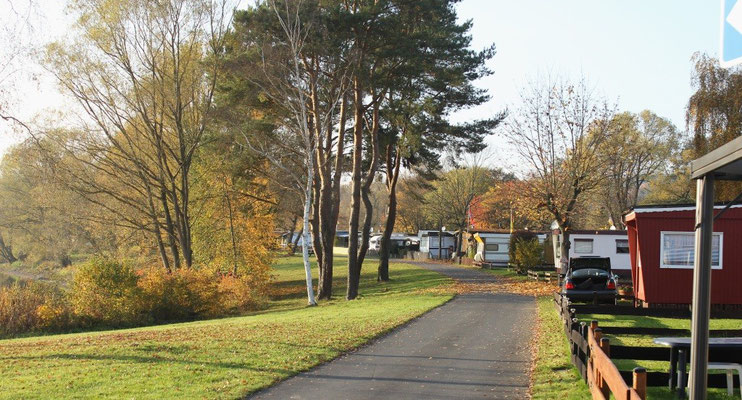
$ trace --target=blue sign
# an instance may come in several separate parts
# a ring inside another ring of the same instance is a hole
[[[742,63],[742,0],[722,0],[721,42],[720,65],[726,68]]]

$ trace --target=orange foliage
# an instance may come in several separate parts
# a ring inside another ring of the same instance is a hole
[[[474,223],[474,229],[484,230],[511,229],[511,209],[513,230],[529,229],[536,230],[548,228],[551,218],[546,209],[540,206],[539,201],[530,194],[528,183],[520,180],[512,180],[499,183],[491,188],[483,195],[478,197],[471,207],[471,219]]]

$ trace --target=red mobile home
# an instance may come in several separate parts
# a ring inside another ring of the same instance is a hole
[[[625,216],[628,234],[632,277],[635,297],[647,304],[690,304],[692,300],[692,290],[695,242],[694,226],[695,222],[695,206],[678,206],[669,205],[637,207]],[[742,206],[733,206],[714,222],[712,246],[712,287],[711,298],[712,304],[742,304]],[[717,212],[724,206],[716,206]]]

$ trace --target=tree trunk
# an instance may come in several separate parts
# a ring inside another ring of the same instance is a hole
[[[360,247],[358,251],[358,263],[361,268],[368,250],[370,237],[370,231],[372,223],[373,213],[373,205],[369,197],[369,189],[363,188],[361,195],[365,213],[362,229],[362,233]]]
[[[180,260],[180,256],[176,239],[176,234],[169,208],[167,200],[167,196],[165,190],[161,188],[160,196],[161,204],[163,208],[163,212],[165,216],[165,227],[169,245],[173,260],[174,268],[179,269],[181,265]]]
[[[380,263],[379,263],[377,279],[379,281],[390,281],[389,270],[389,263],[391,244],[390,238],[394,229],[396,214],[396,208],[397,204],[396,197],[396,190],[393,188],[389,193],[389,203],[387,209],[387,218],[384,231],[382,235],[380,247]]]
[[[146,188],[147,198],[147,203],[150,210],[152,220],[153,224],[154,234],[157,246],[163,266],[169,274],[171,272],[171,268],[164,245],[161,234],[160,222],[157,215],[157,211],[155,206],[155,202],[153,198],[152,188],[147,183],[143,176],[141,174],[140,176]]]
[[[232,272],[234,276],[237,276],[238,268],[238,251],[236,241],[236,237],[234,227],[234,222],[233,211],[231,201],[225,187],[225,199],[227,204],[228,210],[229,223],[231,242],[232,248],[233,266],[233,270]]]
[[[0,236],[0,257],[9,264],[14,262],[18,260],[17,259],[14,255],[11,246],[5,244],[4,240],[1,234]]]
[[[322,244],[322,262],[320,266],[320,272],[318,294],[318,299],[330,299],[332,295],[332,286],[334,254],[333,253],[339,212],[340,194],[340,186],[343,169],[344,138],[346,118],[346,98],[342,99],[340,107],[340,120],[338,126],[338,133],[335,156],[334,176],[330,179],[329,159],[326,163],[327,174],[322,176],[322,189],[320,193],[320,204],[319,208],[320,216],[320,228]],[[332,142],[330,133],[328,130],[326,149],[329,155]]]
[[[351,180],[351,195],[349,225],[348,270],[346,299],[351,300],[357,298],[360,275],[360,265],[358,262],[358,251],[359,239],[358,235],[361,200],[361,189],[362,183],[361,179],[362,167],[363,139],[363,95],[359,80],[356,76],[354,79],[354,116],[353,139],[352,171]]]
[[[361,189],[361,193],[365,211],[365,215],[360,246],[357,261],[359,271],[358,280],[360,277],[360,272],[368,250],[373,213],[373,205],[369,197],[370,189],[374,179],[379,157],[378,144],[379,110],[380,105],[377,101],[373,107],[372,127],[369,133],[371,144],[371,161]]]
[[[384,231],[382,235],[379,254],[380,259],[377,278],[378,281],[389,281],[389,263],[391,243],[390,238],[393,232],[395,224],[397,207],[396,188],[398,180],[401,162],[398,148],[396,157],[391,156],[392,146],[388,144],[387,149],[387,181],[388,197],[387,218]],[[392,164],[392,159],[395,162]]]
[[[316,305],[316,301],[314,295],[311,271],[311,266],[309,258],[310,233],[309,221],[311,213],[312,205],[313,179],[313,154],[311,150],[308,153],[307,168],[307,179],[305,189],[305,200],[303,216],[303,241],[302,252],[305,271],[306,284],[308,300],[308,305],[312,306]]]
[[[571,246],[570,239],[570,231],[569,226],[565,224],[565,226],[560,227],[562,236],[562,240],[560,248],[561,255],[560,260],[560,274],[566,274],[569,266],[569,251]]]
[[[298,220],[298,216],[294,215],[292,220],[292,224],[288,235],[287,246],[288,250],[287,252],[289,256],[293,256],[295,251],[294,235],[296,231],[296,224]],[[297,242],[298,240],[298,235],[297,237]]]
[[[323,264],[322,239],[321,237],[319,201],[320,199],[320,188],[319,177],[315,176],[313,180],[312,193],[312,197],[314,200],[312,206],[312,216],[310,222],[312,231],[312,245],[318,267],[322,270]],[[315,156],[314,169],[317,174],[319,171]]]
[[[302,226],[295,238],[290,239],[293,240],[292,246],[292,250],[290,255],[294,255],[295,251],[296,247],[297,248],[299,240],[303,237],[304,230]]]

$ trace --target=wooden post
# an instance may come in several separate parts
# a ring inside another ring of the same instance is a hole
[[[592,320],[590,324],[590,328],[593,330],[596,330],[594,329],[598,328],[598,321],[596,320]]]
[[[593,331],[593,336],[595,340],[601,347],[602,348],[601,342],[602,334],[602,329],[600,328],[595,328]]]
[[[636,367],[633,371],[633,388],[637,393],[642,400],[646,400],[647,378],[646,368]]]
[[[600,332],[600,337],[599,339],[596,337],[602,351],[609,357],[610,355],[610,344],[608,338],[603,338],[601,330],[598,327],[596,334]],[[611,392],[606,380],[602,378],[602,374],[600,374],[600,388],[603,395],[605,399],[609,399]]]
[[[608,338],[605,338],[601,337],[599,342],[601,348],[606,355],[606,356],[610,357],[610,343]]]

